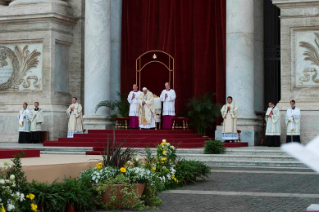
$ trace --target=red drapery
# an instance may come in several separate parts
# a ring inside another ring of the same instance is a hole
[[[176,107],[177,113],[183,111],[188,99],[199,94],[203,94],[207,92],[216,93],[215,101],[219,103],[225,103],[226,63],[226,0],[123,0],[122,23],[122,40],[121,93],[128,93],[131,89],[136,77],[136,71],[135,60],[143,53],[150,50],[162,50],[172,55],[175,59],[175,89],[177,94]],[[164,89],[164,82],[162,82]]]

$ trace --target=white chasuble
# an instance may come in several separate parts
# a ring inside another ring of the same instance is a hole
[[[139,91],[131,91],[129,94],[127,99],[130,105],[129,114],[129,116],[138,116],[138,111],[139,101],[138,103],[139,95],[143,92]]]
[[[149,91],[145,94],[142,92],[139,96],[139,124],[140,128],[144,128],[148,129],[151,128],[155,128],[155,113],[154,104],[153,93]],[[144,100],[145,104],[143,106],[143,102]]]
[[[176,94],[174,90],[172,89],[168,90],[164,89],[166,90],[163,90],[160,96],[160,98],[163,103],[163,108],[162,115],[164,116],[168,115],[171,116],[175,116],[175,104]],[[165,94],[167,94],[167,96],[165,99]]]
[[[30,132],[30,110],[28,109],[21,109],[19,113],[18,120],[19,118],[19,132]]]
[[[287,135],[300,135],[300,123],[301,113],[299,108],[297,107],[296,106],[293,110],[290,106],[290,108],[288,108],[286,114],[285,121],[287,128]]]
[[[69,119],[68,126],[68,137],[71,138],[73,137],[73,134],[82,134],[83,132],[83,123],[82,112],[82,108],[81,104],[77,103],[70,105],[66,112]]]
[[[223,124],[223,140],[238,140],[237,127],[237,117],[238,107],[237,105],[232,103],[233,104],[227,104],[222,107],[221,112],[223,119],[224,119]]]
[[[267,110],[265,120],[266,118],[266,136],[280,136],[281,132],[280,121],[280,112],[278,108],[276,107],[272,108],[268,108]]]
[[[42,131],[42,127],[41,126],[43,123],[43,113],[42,109],[38,108],[37,110],[35,109],[31,110],[30,115],[31,127],[31,131],[33,132],[38,131]]]

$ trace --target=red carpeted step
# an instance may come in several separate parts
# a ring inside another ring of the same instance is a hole
[[[142,138],[158,137],[167,139],[176,138],[202,138],[202,135],[198,134],[169,134],[165,135],[161,134],[143,134],[139,135],[133,134],[132,135],[128,134],[119,134],[121,135],[116,135],[116,139],[119,140],[119,139],[132,138]],[[75,133],[74,138],[84,139],[82,138],[106,138],[108,137],[113,138],[113,136],[111,135],[107,136],[109,135],[98,133],[91,133],[87,134],[76,134]]]
[[[59,138],[58,141],[61,142],[106,142],[109,140],[106,138]],[[142,142],[144,141],[159,142],[163,140],[163,137],[142,137],[138,138],[134,138],[120,139],[116,139],[116,141],[121,142],[125,140],[127,141],[125,142]],[[164,138],[168,141],[195,141],[208,140],[201,137],[197,138],[196,137],[194,138]]]
[[[248,142],[243,142],[229,143],[225,143],[224,141],[224,147],[230,148],[243,147],[247,147],[248,146]]]
[[[24,156],[25,158],[34,157],[40,157],[40,150],[33,150],[13,149],[0,149],[0,159],[6,159],[13,158],[13,156],[18,154],[22,152],[24,152]]]
[[[193,134],[193,131],[189,130],[114,130],[115,131],[115,135],[120,134],[178,134]],[[88,131],[89,135],[91,133],[97,134],[95,133],[113,134],[113,130],[89,130]]]

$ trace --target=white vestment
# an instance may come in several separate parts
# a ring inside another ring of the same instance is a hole
[[[138,103],[139,95],[143,92],[139,91],[135,92],[136,91],[131,91],[129,94],[127,99],[130,104],[129,116],[138,116],[138,111],[139,101]],[[133,99],[132,98],[133,94],[135,95]]]
[[[152,92],[148,91],[147,91],[146,95],[142,92],[139,97],[139,127],[144,129],[155,128],[155,115],[156,117],[154,106],[154,100]],[[145,101],[145,103],[143,106],[143,101]]]
[[[238,107],[237,105],[232,103],[230,104],[227,103],[227,104],[222,107],[221,112],[222,116],[224,120],[223,125],[223,134],[222,139],[225,140],[238,140],[237,125],[237,117]]]
[[[171,116],[175,116],[175,104],[176,94],[174,90],[172,89],[168,90],[164,89],[166,90],[163,90],[160,96],[160,98],[163,103],[163,108],[162,115],[164,116],[168,115]],[[165,94],[167,94],[167,98],[165,98]]]
[[[83,123],[82,112],[82,108],[81,104],[76,103],[70,105],[66,112],[69,119],[68,126],[68,138],[73,138],[73,135],[76,134],[82,134],[83,132]],[[73,108],[73,112],[72,110]]]
[[[290,108],[288,108],[286,114],[285,121],[287,128],[287,135],[300,135],[300,123],[301,113],[299,108],[297,107],[296,106],[293,110],[290,106]]]
[[[31,127],[31,131],[33,132],[38,131],[42,131],[41,125],[43,124],[43,113],[42,109],[39,108],[37,111],[35,109],[31,110],[30,115]]]
[[[266,118],[266,136],[280,136],[281,132],[280,121],[280,112],[278,108],[276,107],[272,108],[268,108],[267,110],[265,120]]]
[[[19,132],[30,132],[30,113],[29,109],[21,109],[19,113],[18,120],[19,118]]]

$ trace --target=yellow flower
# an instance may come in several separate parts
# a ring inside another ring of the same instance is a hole
[[[3,205],[2,204],[1,211],[2,212],[6,212],[6,211]]]
[[[121,169],[120,167],[120,172],[125,173],[126,173],[126,169],[127,168],[123,167]]]
[[[166,154],[166,150],[163,150],[162,154],[163,152],[164,156]]]
[[[96,168],[98,169],[102,169],[103,166],[102,163],[98,163],[97,165],[96,163]]]
[[[152,167],[152,171],[156,172],[154,171],[156,171],[156,167]]]
[[[166,172],[169,172],[169,169],[166,169]]]
[[[32,211],[37,211],[37,205],[33,203],[32,202],[31,207]]]
[[[31,193],[27,195],[26,198],[30,198],[28,199],[33,200],[35,197],[35,195]]]
[[[165,158],[161,158],[161,161],[164,162],[168,159],[164,157]]]

